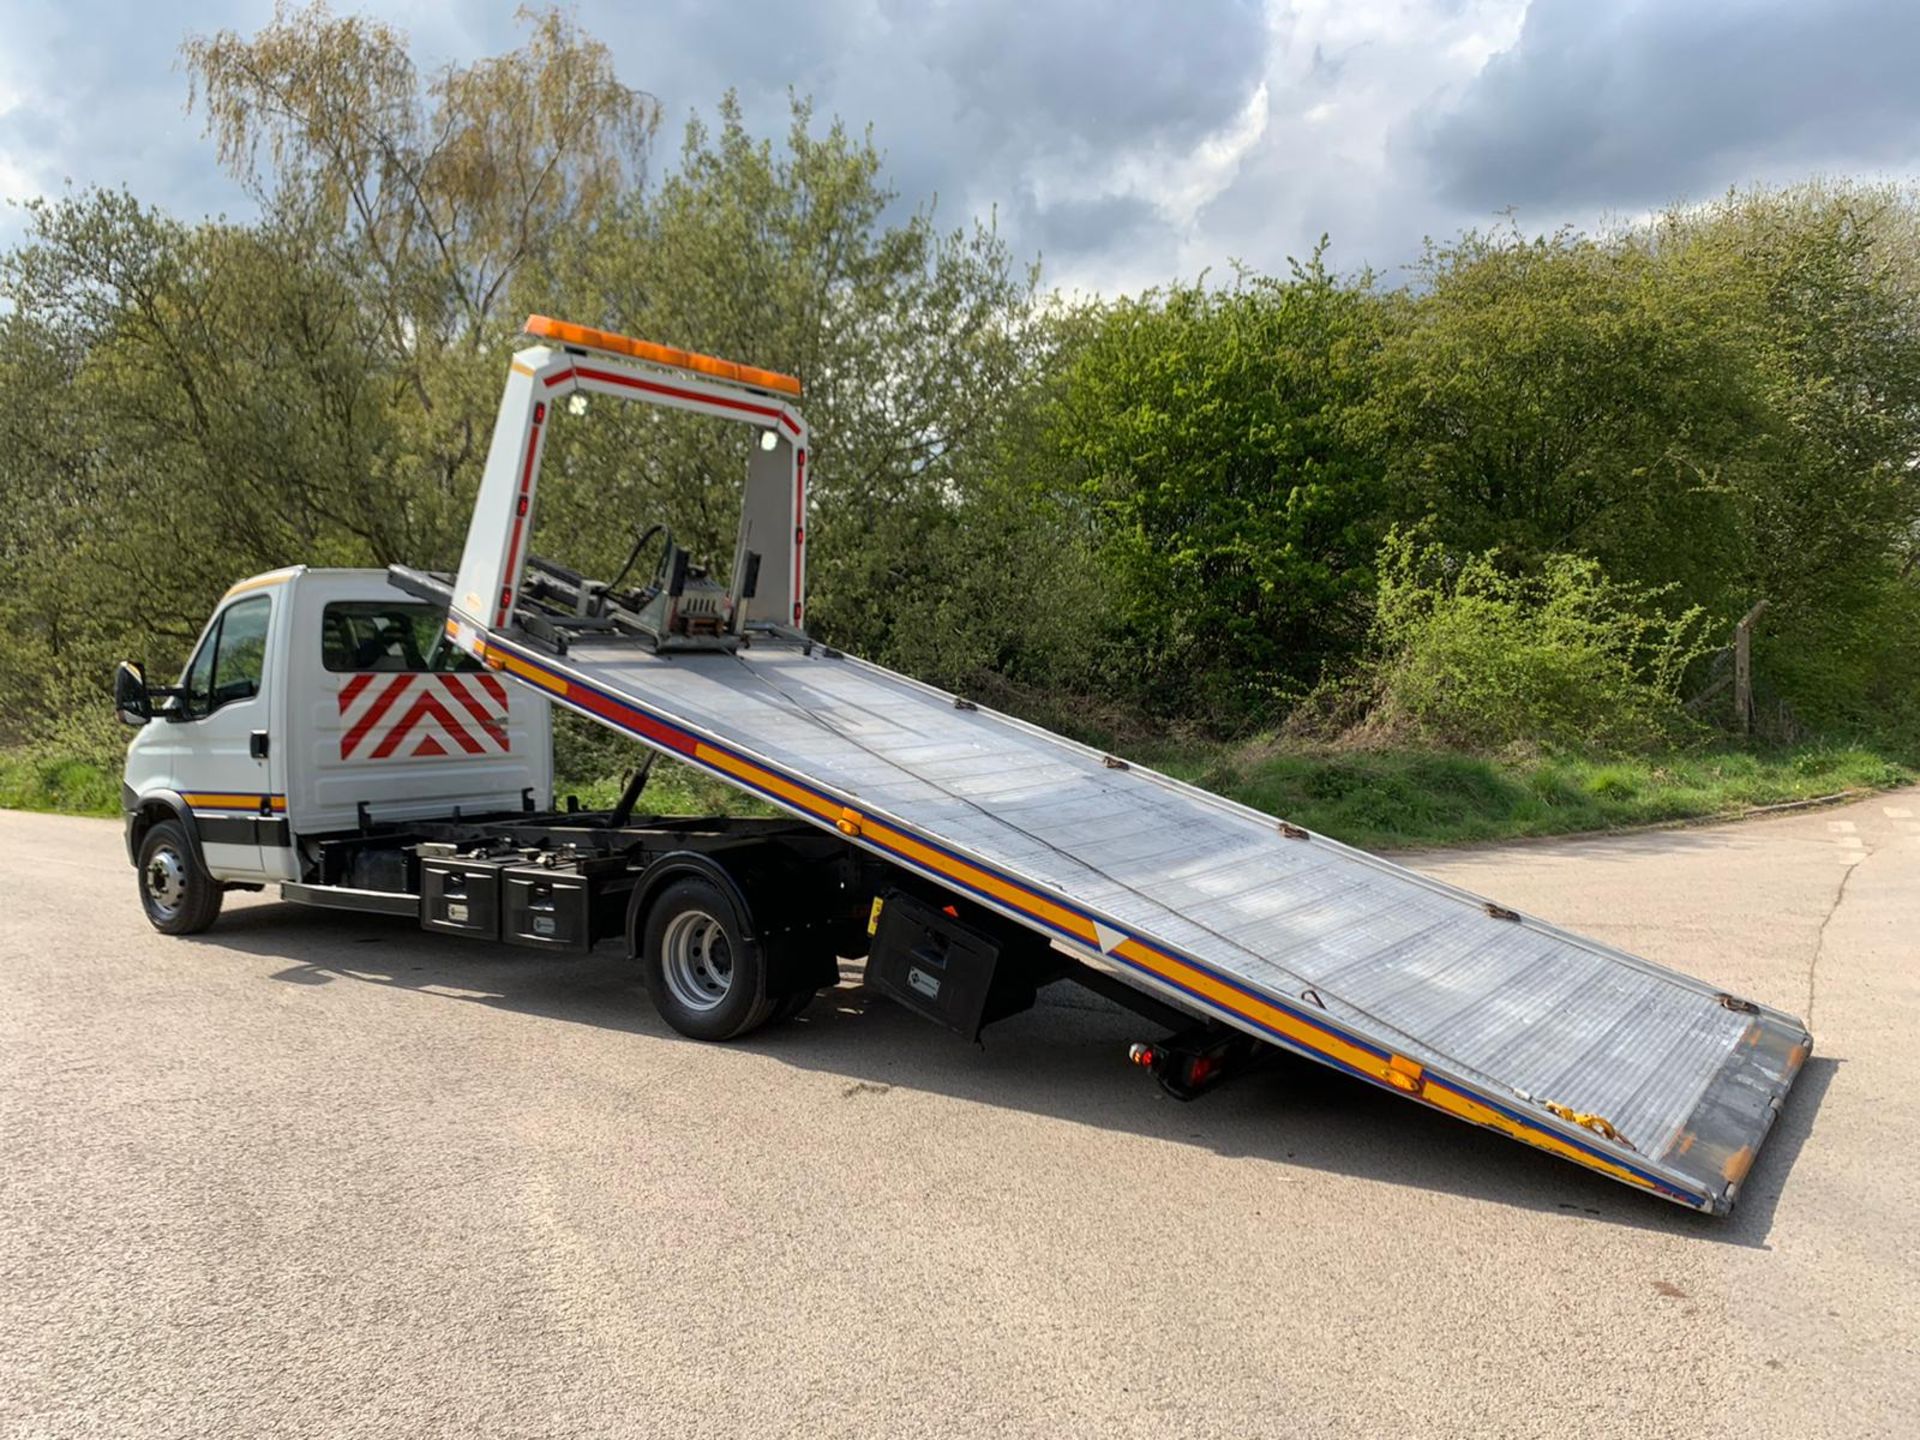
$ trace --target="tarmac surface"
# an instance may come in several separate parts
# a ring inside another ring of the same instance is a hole
[[[1920,1428],[1920,790],[1737,825],[1423,855],[1412,863],[1471,889],[1811,1019],[1816,1048],[1731,1218],[1699,1217],[1303,1062],[1283,1064],[1188,1106],[1169,1101],[1123,1058],[1145,1024],[1062,986],[972,1047],[845,983],[792,1024],[725,1048],[689,1043],[664,1029],[616,953],[558,962],[236,894],[213,931],[186,941],[149,931],[114,822],[0,813],[0,1393],[0,1435],[13,1436],[1466,1436],[1915,1436]]]

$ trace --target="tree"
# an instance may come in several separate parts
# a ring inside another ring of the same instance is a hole
[[[1644,236],[1469,234],[1450,246],[1428,248],[1416,292],[1383,353],[1377,418],[1397,520],[1433,516],[1436,536],[1464,552],[1498,548],[1508,568],[1528,568],[1561,551],[1594,555],[1615,576],[1651,582],[1684,581],[1689,599],[1716,600],[1735,557],[1726,485],[1759,418],[1737,308],[1728,307],[1724,276],[1680,274]]]
[[[1347,285],[1328,272],[1318,251],[1285,280],[1241,274],[1229,289],[1185,285],[1111,306],[1068,366],[1061,394],[1049,413],[1049,443],[1092,507],[1104,561],[1116,571],[1121,622],[1146,659],[1137,694],[1161,713],[1204,715],[1228,727],[1272,721],[1288,699],[1316,681],[1323,666],[1350,653],[1365,635],[1371,557],[1383,530],[1380,459],[1351,421],[1369,394],[1385,308],[1366,277]]]
[[[40,671],[104,666],[123,644],[164,668],[180,658],[214,598],[238,575],[294,561],[353,563],[383,551],[404,553],[416,518],[394,504],[384,480],[391,448],[383,392],[357,345],[356,309],[349,279],[312,262],[307,241],[270,228],[177,225],[120,193],[96,192],[34,210],[31,243],[0,262],[0,292],[11,305],[0,382],[7,404],[0,425],[12,504],[3,532],[20,568],[8,630],[40,653]]]
[[[1725,488],[1738,537],[1737,564],[1728,581],[1738,609],[1761,597],[1771,603],[1755,652],[1764,723],[1785,730],[1920,732],[1920,649],[1914,641],[1920,586],[1913,562],[1920,530],[1920,206],[1913,191],[1890,185],[1817,184],[1731,195],[1712,206],[1667,217],[1657,235],[1672,264],[1691,273],[1733,277],[1716,283],[1741,321],[1756,415],[1740,465],[1730,466]]]
[[[321,5],[286,9],[251,39],[228,32],[188,40],[184,56],[222,157],[261,200],[259,223],[181,225],[123,193],[91,192],[34,206],[28,242],[0,263],[9,351],[0,369],[9,507],[0,522],[0,551],[22,578],[8,589],[4,726],[29,732],[61,709],[44,676],[102,678],[116,653],[144,654],[162,672],[179,660],[213,601],[236,575],[292,562],[450,564],[457,553],[500,387],[498,344],[517,326],[512,291],[527,268],[642,178],[658,106],[614,77],[608,53],[557,10],[526,15],[532,34],[520,50],[421,79],[398,32],[365,18],[336,19]]]
[[[837,120],[816,132],[811,107],[797,98],[783,148],[750,136],[732,95],[720,103],[717,128],[690,121],[678,165],[654,194],[627,193],[557,248],[551,264],[527,289],[572,319],[798,374],[814,439],[810,460],[809,581],[814,625],[841,644],[884,657],[900,617],[923,601],[941,568],[954,515],[980,482],[977,467],[997,418],[1026,381],[1033,273],[1017,266],[990,225],[940,231],[928,206],[887,223],[896,195],[881,182],[881,155]],[[736,428],[620,406],[585,426],[557,429],[542,504],[543,543],[596,564],[616,563],[633,530],[662,516],[706,553],[725,555],[735,527],[744,440]],[[627,515],[629,526],[608,528],[608,513]]]
[[[228,31],[188,39],[182,53],[223,163],[252,189],[277,225],[310,238],[353,283],[365,313],[361,339],[371,360],[407,393],[395,396],[403,458],[396,472],[412,482],[462,492],[486,443],[497,381],[488,351],[518,326],[513,289],[520,274],[642,182],[660,109],[651,96],[620,83],[605,45],[584,35],[562,9],[519,12],[531,35],[517,52],[443,69],[423,82],[400,31],[363,16],[336,17],[319,1],[303,8],[277,7],[274,21],[250,38]]]
[[[1870,570],[1910,539],[1920,508],[1913,458],[1920,453],[1920,290],[1912,264],[1915,208],[1891,191],[1809,190],[1740,194],[1710,206],[1673,210],[1645,228],[1593,238],[1471,235],[1429,251],[1418,293],[1383,351],[1378,417],[1399,519],[1433,515],[1439,536],[1464,551],[1501,546],[1505,565],[1523,567],[1560,550],[1590,554],[1621,579],[1682,584],[1687,598],[1735,616],[1761,597],[1786,611]]]
[[[1659,237],[1670,264],[1690,275],[1733,275],[1735,281],[1715,285],[1739,319],[1755,409],[1762,418],[1748,433],[1747,462],[1732,473],[1729,489],[1744,542],[1739,581],[1778,607],[1821,602],[1831,591],[1906,558],[1920,512],[1920,272],[1912,264],[1920,217],[1911,197],[1887,188],[1804,188],[1733,196],[1698,213],[1670,216]]]
[[[0,565],[0,739],[38,733],[129,652],[166,671],[234,576],[291,562],[450,565],[457,556],[515,328],[530,309],[799,373],[813,430],[808,525],[813,626],[840,644],[1080,729],[1124,729],[1116,708],[1230,731],[1273,723],[1296,695],[1361,658],[1379,602],[1375,549],[1392,523],[1421,523],[1442,556],[1479,567],[1448,640],[1473,641],[1488,598],[1555,596],[1570,616],[1600,591],[1721,628],[1760,598],[1771,602],[1755,656],[1767,713],[1839,731],[1920,713],[1920,207],[1911,188],[1835,185],[1746,193],[1599,236],[1469,235],[1430,250],[1418,284],[1394,293],[1327,274],[1319,253],[1281,278],[1245,274],[1102,303],[1036,302],[1037,269],[1016,264],[991,222],[942,228],[931,203],[901,207],[873,139],[795,103],[783,141],[751,136],[730,96],[711,125],[694,120],[670,174],[647,178],[658,109],[562,11],[536,11],[514,52],[422,76],[397,30],[317,6],[284,8],[259,33],[190,39],[186,67],[220,155],[261,201],[258,221],[182,224],[120,192],[86,192],[33,206],[27,241],[0,259]],[[595,400],[585,424],[563,410],[553,430],[538,543],[594,570],[617,564],[642,524],[664,518],[695,548],[724,560],[735,525],[744,430]],[[1591,670],[1551,637],[1527,649],[1557,686]]]

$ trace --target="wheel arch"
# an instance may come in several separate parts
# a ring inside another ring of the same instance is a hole
[[[154,791],[138,796],[123,785],[123,807],[126,816],[125,837],[129,864],[138,865],[140,848],[148,832],[157,824],[171,819],[179,823],[185,835],[192,859],[203,871],[207,868],[197,824],[192,811],[181,795],[172,791]]]
[[[647,914],[661,893],[676,881],[687,878],[699,878],[714,884],[731,902],[741,923],[743,942],[757,946],[759,942],[752,908],[745,889],[732,873],[712,855],[691,851],[677,851],[664,855],[647,868],[629,899],[626,926],[630,956],[637,957],[640,952]]]

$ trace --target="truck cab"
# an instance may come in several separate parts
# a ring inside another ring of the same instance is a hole
[[[128,750],[122,795],[129,858],[141,867],[144,902],[158,925],[184,902],[190,865],[223,887],[302,881],[315,869],[318,841],[378,823],[452,814],[483,815],[551,808],[552,773],[549,705],[537,691],[507,683],[446,640],[444,609],[394,590],[385,571],[297,567],[257,575],[231,586],[214,609],[176,686],[156,692],[144,711],[122,705],[123,718],[143,721]],[[167,846],[146,843],[163,824]]]
[[[113,686],[118,717],[133,728],[122,785],[127,850],[147,918],[163,934],[192,935],[215,923],[228,892],[273,889],[289,903],[414,921],[425,931],[547,954],[586,954],[605,941],[624,941],[664,1017],[694,1038],[725,1039],[792,1015],[838,978],[837,954],[861,952],[874,886],[844,841],[795,820],[634,816],[652,762],[641,763],[611,811],[554,806],[551,703],[545,691],[454,644],[446,594],[452,578],[407,571],[295,567],[251,577],[231,586],[213,610],[176,685],[150,687],[139,665],[123,663]]]

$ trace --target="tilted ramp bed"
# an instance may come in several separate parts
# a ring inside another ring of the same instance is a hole
[[[449,611],[453,643],[577,711],[733,782],[896,863],[969,894],[1133,986],[1461,1118],[1484,1125],[1676,1202],[1714,1212],[1728,1208],[1812,1043],[1800,1021],[999,714],[804,640],[810,430],[794,405],[798,379],[536,316],[511,364]],[[557,406],[590,396],[641,403],[751,427],[730,591],[703,581],[707,642],[741,648],[697,652],[684,557],[664,556],[658,584],[632,599],[528,555],[544,439]],[[579,623],[563,636],[559,611],[523,608],[529,565],[558,582]],[[779,621],[749,632],[747,614]]]
[[[631,640],[577,640],[564,658],[492,633],[464,641],[488,661],[577,711],[710,772],[1042,931],[1073,954],[1173,1003],[1679,1203],[1715,1213],[1728,1208],[1812,1043],[1801,1021],[1168,778],[818,645],[759,636],[737,654],[653,654]]]

